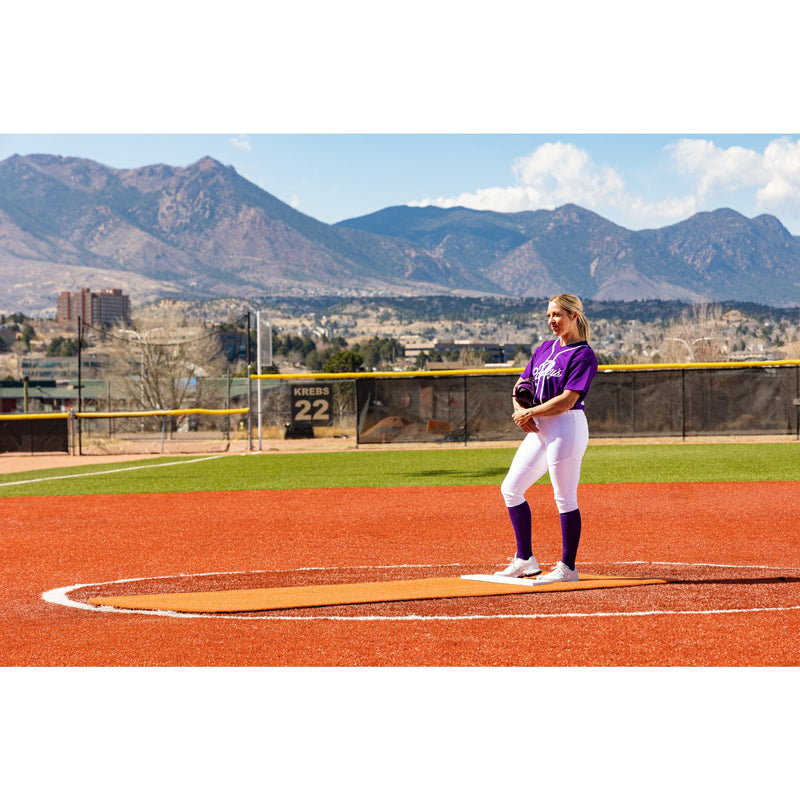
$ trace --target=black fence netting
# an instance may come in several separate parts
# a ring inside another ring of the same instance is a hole
[[[756,368],[726,371],[704,370],[697,374],[686,373],[686,399],[685,414],[687,434],[713,433],[752,434],[766,433],[791,434],[797,431],[798,407],[795,403],[798,396],[798,368]]]
[[[731,369],[698,369],[628,372],[601,372],[593,384],[587,406],[587,415],[593,435],[618,436],[674,436],[788,434],[797,433],[798,407],[795,403],[798,393],[798,367],[758,367]]]
[[[800,367],[764,367],[629,370],[602,370],[595,379],[585,404],[592,436],[609,437],[736,435],[800,435]],[[371,444],[394,442],[481,441],[518,440],[523,435],[511,420],[511,391],[517,376],[504,374],[402,378],[365,378],[356,380],[358,443]]]
[[[59,416],[51,419],[39,419],[21,418],[17,420],[0,420],[0,453],[23,453],[68,452],[68,418]]]
[[[447,441],[499,441],[522,438],[519,429],[511,419],[511,392],[516,380],[516,375],[482,375],[424,378],[358,379],[357,384],[358,410],[358,442],[365,443]]]

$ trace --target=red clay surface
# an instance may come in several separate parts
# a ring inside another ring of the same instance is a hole
[[[495,571],[513,551],[513,537],[497,487],[318,490],[47,498],[1,498],[2,589],[0,595],[3,642],[0,664],[18,666],[228,666],[232,665],[329,666],[581,666],[696,665],[783,666],[800,664],[800,494],[795,483],[709,484],[582,485],[580,494],[584,531],[578,566],[585,573],[670,578],[670,584],[574,592],[383,603],[243,614],[189,616],[92,610],[82,605],[92,596],[418,578]],[[560,557],[558,519],[549,486],[537,486],[529,492],[537,534],[534,552],[548,566]]]

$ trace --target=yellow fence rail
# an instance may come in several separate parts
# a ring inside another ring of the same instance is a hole
[[[75,412],[73,416],[77,418],[86,419],[129,418],[171,416],[202,415],[223,415],[248,414],[251,409],[247,407],[232,409],[181,409],[111,412]],[[11,420],[15,421],[24,420],[70,418],[70,412],[48,412],[40,413],[4,414],[0,415],[0,421]]]
[[[521,367],[498,367],[493,368],[438,370],[354,372],[318,373],[274,373],[254,374],[250,376],[251,380],[301,380],[314,381],[340,379],[439,377],[517,374],[521,372]],[[636,364],[617,364],[601,365],[600,370],[605,372],[624,371],[691,369],[735,369],[765,367],[800,366],[800,359],[736,362],[700,362],[678,363]]]
[[[79,418],[128,418],[170,416],[203,415],[217,415],[222,416],[249,413],[250,408],[237,408],[220,410],[216,409],[192,409],[158,410],[120,412],[76,412],[75,416]]]

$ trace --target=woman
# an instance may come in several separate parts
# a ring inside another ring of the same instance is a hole
[[[581,519],[577,498],[581,461],[588,444],[588,427],[584,411],[584,399],[598,368],[596,357],[588,343],[589,327],[580,298],[570,294],[560,294],[550,300],[547,311],[548,324],[557,338],[546,341],[537,347],[515,386],[513,397],[513,420],[527,435],[519,446],[501,489],[511,520],[517,544],[516,554],[507,568],[494,574],[509,577],[538,576],[536,584],[579,580],[575,562],[581,531]],[[543,576],[532,550],[531,512],[524,493],[549,470],[555,501],[560,515],[562,539],[562,557],[552,572]],[[522,400],[526,386],[532,396],[532,405]]]

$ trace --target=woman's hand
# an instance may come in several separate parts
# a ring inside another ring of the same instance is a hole
[[[515,410],[512,416],[513,421],[526,433],[530,433],[538,431],[538,428],[534,419],[529,409],[524,409],[520,407],[515,403]]]

